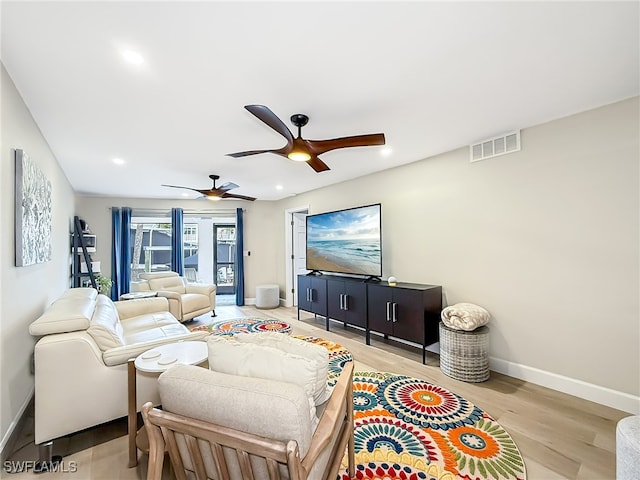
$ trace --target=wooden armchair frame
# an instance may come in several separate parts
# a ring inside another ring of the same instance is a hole
[[[186,469],[177,444],[176,433],[184,436],[196,480],[207,480],[201,448],[205,440],[216,467],[216,477],[221,480],[229,480],[230,476],[223,451],[223,446],[234,450],[244,480],[261,480],[253,474],[250,457],[260,457],[265,459],[270,480],[280,480],[279,465],[287,465],[290,480],[306,480],[318,457],[330,442],[336,431],[339,431],[336,443],[331,453],[322,479],[336,479],[346,447],[348,451],[348,470],[350,479],[354,477],[353,390],[352,392],[353,362],[348,362],[343,369],[311,440],[309,450],[304,458],[300,458],[297,442],[293,440],[286,442],[267,438],[157,409],[149,402],[142,406],[142,413],[149,438],[150,447],[147,480],[161,480],[165,449],[167,449],[178,480],[187,480]]]

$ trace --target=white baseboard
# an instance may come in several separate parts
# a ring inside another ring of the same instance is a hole
[[[256,303],[256,298],[245,298],[245,305],[255,305]],[[281,298],[279,298],[279,306],[286,306],[286,300]]]
[[[18,425],[34,394],[35,389],[35,385],[32,385],[29,393],[20,408],[15,417],[12,421],[4,435],[0,443],[0,458],[5,458],[5,454],[4,450],[15,429]]]
[[[634,414],[640,414],[640,397],[568,377],[531,367],[495,358],[490,356],[490,369],[498,373],[523,380],[558,391],[614,408]]]

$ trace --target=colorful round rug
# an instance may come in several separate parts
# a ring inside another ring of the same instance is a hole
[[[444,388],[419,379],[389,373],[355,372],[353,381],[355,438],[356,479],[363,480],[457,480],[526,480],[526,471],[523,459],[515,443],[507,432],[488,414],[462,397]],[[325,346],[329,351],[329,385],[334,386],[346,362],[353,361],[352,355],[343,347],[333,342],[314,337],[295,336],[306,341]],[[338,480],[348,480],[346,454]]]
[[[195,327],[190,331],[208,331],[214,335],[233,335],[239,333],[274,332],[290,333],[292,327],[288,323],[272,319],[252,318],[238,318],[224,321],[215,322],[211,324]]]

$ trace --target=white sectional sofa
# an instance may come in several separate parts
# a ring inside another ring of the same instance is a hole
[[[35,346],[35,442],[39,444],[127,415],[127,361],[152,347],[183,340],[203,340],[208,332],[191,332],[169,312],[168,300],[162,297],[116,302],[90,288],[75,288],[67,291],[46,310],[29,328],[30,334],[41,337]],[[147,401],[158,404],[157,375],[138,372],[137,389],[138,409]]]

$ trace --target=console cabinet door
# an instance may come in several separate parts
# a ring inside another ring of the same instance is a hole
[[[345,290],[343,300],[344,311],[346,314],[346,323],[364,328],[365,328],[367,321],[367,288],[366,284],[359,282],[345,282]]]
[[[345,292],[345,282],[341,280],[329,279],[331,280],[327,280],[327,303],[328,315],[330,318],[342,321],[346,321],[347,313],[343,308],[343,300]]]
[[[422,345],[424,338],[424,329],[425,307],[423,301],[423,291],[398,288],[392,290],[392,314],[393,336],[418,343]]]
[[[311,290],[310,295],[312,312],[323,316],[327,316],[327,282],[324,278],[310,277],[310,286]]]
[[[391,304],[393,300],[392,295],[392,288],[382,285],[375,285],[371,284],[367,286],[369,290],[367,302],[368,304],[368,311],[369,329],[378,332],[389,335],[393,335],[393,324],[391,321]]]
[[[298,275],[298,288],[297,292],[298,302],[298,307],[299,309],[311,312],[312,310],[311,302],[309,293],[311,286],[311,278],[305,275]]]
[[[333,319],[339,320],[349,324],[365,328],[366,324],[367,307],[366,303],[367,293],[367,287],[365,283],[361,281],[357,281],[337,279],[327,279],[327,300],[328,316]]]
[[[304,275],[298,275],[298,308],[309,312],[324,316],[327,314],[327,282],[324,278]]]

